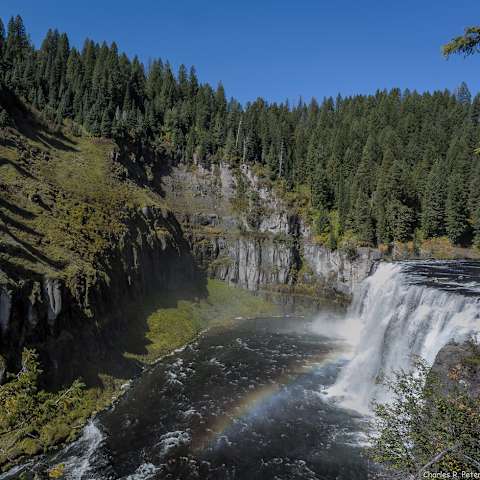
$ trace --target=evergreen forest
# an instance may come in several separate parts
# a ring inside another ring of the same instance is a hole
[[[473,98],[464,82],[453,93],[448,90],[422,93],[401,89],[379,90],[373,95],[359,95],[298,102],[270,103],[261,98],[243,105],[233,98],[227,98],[223,84],[214,87],[198,80],[195,69],[182,66],[175,72],[169,63],[158,59],[146,65],[120,52],[116,44],[97,43],[87,38],[80,50],[71,45],[66,34],[50,29],[38,49],[32,44],[21,17],[17,15],[4,26],[0,19],[0,90],[12,93],[34,108],[52,129],[70,128],[74,134],[110,138],[139,150],[150,149],[160,162],[180,162],[200,164],[207,168],[224,161],[234,168],[242,164],[256,165],[270,181],[283,185],[285,191],[307,191],[315,230],[318,235],[340,238],[348,236],[361,245],[375,245],[446,236],[454,245],[480,245],[480,158],[474,153],[480,142],[480,94]],[[15,126],[6,109],[0,107],[0,127]]]

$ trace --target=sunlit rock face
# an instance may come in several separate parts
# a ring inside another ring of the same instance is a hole
[[[321,277],[326,283],[330,283],[336,289],[351,296],[355,289],[370,273],[373,265],[380,257],[379,253],[375,250],[365,248],[361,248],[353,255],[337,250],[333,251],[323,246],[310,243],[304,243],[304,255],[305,261],[320,279]]]
[[[285,285],[291,283],[291,270],[295,263],[295,253],[291,247],[281,242],[275,242],[268,239],[261,240],[245,238],[239,238],[234,240],[222,239],[213,240],[217,254],[217,259],[222,257],[226,259],[225,263],[219,262],[210,268],[215,277],[251,290],[256,290],[265,285]]]
[[[165,178],[163,184],[168,202],[175,212],[190,239],[192,249],[199,264],[214,277],[251,290],[283,288],[300,289],[318,292],[323,289],[350,297],[356,287],[370,272],[374,263],[380,256],[377,250],[365,248],[359,249],[354,254],[340,250],[333,251],[313,241],[312,231],[297,210],[266,186],[265,181],[258,177],[249,166],[243,165],[235,172],[224,163],[209,170],[199,166],[195,170],[180,164],[173,168]],[[239,190],[245,192],[245,198],[239,200]]]

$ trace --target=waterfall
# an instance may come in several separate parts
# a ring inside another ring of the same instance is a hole
[[[440,349],[450,341],[461,341],[473,333],[480,331],[480,305],[478,295],[467,295],[433,286],[438,279],[428,282],[412,281],[411,265],[399,263],[381,263],[373,274],[364,281],[356,293],[343,325],[343,337],[352,344],[353,354],[341,372],[336,382],[328,391],[328,395],[340,401],[341,405],[364,413],[368,413],[371,400],[384,401],[388,400],[388,393],[378,380],[398,369],[410,369],[413,356],[419,356],[432,363]]]

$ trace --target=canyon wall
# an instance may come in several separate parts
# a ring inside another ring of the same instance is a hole
[[[162,187],[170,206],[174,210],[188,237],[195,257],[200,265],[212,276],[250,290],[266,289],[316,294],[329,291],[349,298],[356,286],[369,274],[374,263],[381,256],[377,250],[365,248],[352,252],[340,249],[333,251],[315,241],[310,229],[296,209],[291,207],[269,188],[245,165],[235,172],[227,166],[221,164],[209,170],[198,166],[194,168],[181,165],[175,166],[163,180]],[[239,198],[239,190],[243,190],[243,198]]]
[[[119,148],[108,157],[113,172],[146,194],[164,198],[141,208],[125,207],[124,232],[120,237],[111,237],[104,252],[77,268],[74,259],[68,268],[50,269],[48,274],[22,268],[21,256],[3,272],[0,263],[0,383],[6,372],[20,369],[21,353],[25,345],[40,352],[42,362],[58,383],[65,381],[67,363],[73,373],[87,355],[96,363],[95,355],[107,355],[105,347],[129,320],[124,310],[154,293],[161,298],[170,298],[173,291],[183,291],[186,296],[204,296],[207,275],[246,289],[305,295],[315,298],[326,294],[348,300],[356,286],[368,275],[378,256],[375,250],[365,249],[354,252],[330,250],[316,241],[301,213],[248,166],[233,169],[222,163],[206,169],[199,165],[172,165],[167,162],[163,172],[158,166],[161,162],[145,152],[141,156]],[[7,252],[36,252],[34,245],[21,244],[11,235],[7,236]],[[61,192],[49,190],[31,198],[29,203],[42,201],[50,195],[52,203],[61,200]],[[32,170],[45,161],[27,147],[26,158],[31,158],[26,168]],[[35,241],[34,231],[30,240]]]

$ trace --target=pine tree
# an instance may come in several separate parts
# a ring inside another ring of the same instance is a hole
[[[471,103],[470,114],[471,120],[473,124],[478,124],[480,121],[480,94],[477,94],[474,98],[472,104]]]
[[[4,25],[0,17],[0,64],[2,61],[4,53],[5,39],[5,30]],[[0,81],[2,79],[4,68],[0,69]]]
[[[474,239],[474,244],[480,248],[480,187],[479,189],[480,181],[480,159],[477,155],[475,158],[475,164],[472,170],[472,174],[470,182],[469,201],[468,199],[469,209],[471,213],[471,222],[473,231]]]
[[[369,196],[362,189],[357,196],[354,215],[354,229],[358,239],[362,244],[367,245],[373,244],[374,237],[373,224],[371,212]]]
[[[466,83],[462,82],[456,91],[456,97],[459,102],[463,105],[470,105],[471,101],[471,94]]]
[[[4,60],[13,66],[14,62],[22,62],[26,53],[29,48],[29,43],[23,22],[23,19],[19,15],[11,18],[8,24],[7,34],[5,42],[4,53]]]
[[[389,173],[395,160],[392,150],[390,148],[386,148],[385,152],[384,152],[377,183],[376,190],[373,197],[374,201],[374,207],[376,223],[376,233],[378,241],[382,243],[389,243],[392,239],[392,235],[388,206],[391,197]]]
[[[101,135],[104,137],[110,137],[112,134],[112,123],[108,110],[104,110],[102,116],[100,128]]]
[[[467,207],[467,198],[461,176],[458,172],[454,172],[452,176],[449,178],[446,204],[445,208],[446,222],[446,229],[448,237],[455,245],[465,240],[469,228],[466,205]]]
[[[313,207],[319,210],[326,209],[327,211],[331,208],[332,204],[332,196],[331,185],[327,177],[326,172],[324,168],[321,164],[318,164],[315,170],[314,177],[311,189],[312,193],[312,203]]]
[[[394,240],[404,241],[410,238],[413,233],[414,227],[414,215],[412,207],[414,201],[413,196],[413,188],[411,184],[408,172],[408,167],[400,155],[395,160],[392,165],[389,173],[388,186],[389,193],[388,210],[388,222],[392,231]]]
[[[393,239],[397,241],[405,241],[411,238],[412,236],[415,217],[413,209],[404,204],[397,199],[392,199],[387,206],[387,213],[392,234]]]
[[[445,205],[447,193],[446,190],[444,170],[444,162],[437,160],[429,174],[428,177],[422,202],[422,228],[426,238],[444,235],[445,231]]]
[[[346,229],[350,207],[348,191],[345,185],[345,179],[341,176],[338,183],[337,188],[337,205],[339,225],[339,235],[343,234]]]

